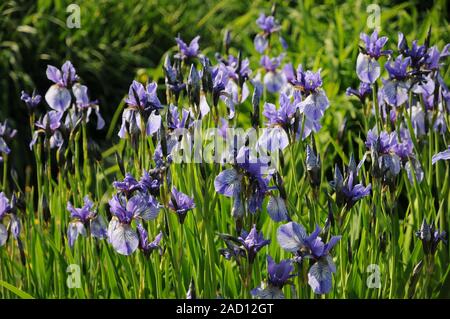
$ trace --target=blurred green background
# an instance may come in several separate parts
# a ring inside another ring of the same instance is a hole
[[[175,49],[174,37],[180,34],[182,38],[189,40],[199,33],[202,52],[213,58],[215,52],[221,50],[223,36],[226,29],[232,30],[232,47],[243,51],[244,56],[251,56],[252,67],[257,67],[260,55],[253,49],[253,38],[258,30],[255,21],[260,12],[270,13],[273,1],[254,0],[250,1],[239,0],[141,1],[99,0],[71,1],[33,0],[1,0],[0,5],[0,120],[9,119],[11,124],[19,130],[19,136],[13,148],[13,165],[20,174],[27,163],[31,163],[31,153],[26,150],[30,136],[26,107],[20,99],[21,90],[31,91],[35,88],[43,96],[50,84],[45,75],[47,63],[59,67],[67,58],[73,62],[83,82],[89,87],[91,98],[99,100],[102,113],[107,121],[107,127],[99,133],[93,131],[91,136],[104,146],[111,145],[110,137],[116,138],[117,124],[111,121],[133,78],[161,80],[162,76],[161,64],[166,51]],[[440,48],[450,41],[450,31],[448,15],[449,4],[446,0],[432,1],[331,1],[302,1],[277,1],[277,18],[282,24],[282,34],[289,44],[288,57],[296,63],[303,63],[307,68],[322,69],[325,90],[330,98],[332,109],[344,112],[329,112],[324,124],[335,128],[340,124],[338,113],[341,117],[353,114],[351,100],[345,97],[345,88],[358,83],[354,72],[360,32],[371,32],[366,25],[368,5],[375,3],[381,6],[381,32],[391,37],[387,47],[396,47],[397,32],[403,31],[409,41],[416,38],[423,41],[429,26],[433,27],[432,42]],[[70,14],[65,10],[71,2],[80,6],[81,29],[69,29],[65,23]],[[443,77],[448,79],[448,68]]]

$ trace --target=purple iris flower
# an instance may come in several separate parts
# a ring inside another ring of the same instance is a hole
[[[383,85],[382,92],[384,97],[384,101],[388,104],[392,106],[398,107],[405,103],[408,99],[408,95],[409,85],[406,81],[408,74],[407,70],[409,65],[410,65],[411,59],[408,57],[404,59],[399,55],[393,64],[389,62],[386,63],[385,67],[389,74],[389,80],[383,80]]]
[[[262,12],[256,21],[258,27],[263,31],[256,35],[254,41],[255,48],[258,52],[262,54],[267,48],[269,43],[269,39],[272,34],[276,32],[279,32],[281,28],[278,22],[276,21],[274,16],[267,16]],[[285,41],[280,36],[280,41],[283,47],[285,47]]]
[[[275,105],[271,103],[264,103],[264,109],[263,114],[267,119],[269,125],[275,125],[286,126],[291,125],[294,118],[295,113],[296,109],[294,105],[289,98],[285,93],[281,93],[279,98],[280,108],[277,110]]]
[[[385,67],[389,74],[390,79],[395,79],[400,81],[405,80],[408,75],[408,74],[407,70],[411,63],[411,58],[409,57],[403,58],[402,55],[399,56],[395,59],[394,63],[390,62],[385,63]]]
[[[56,111],[63,112],[69,108],[71,101],[71,95],[69,89],[78,79],[75,69],[70,61],[66,61],[60,70],[53,66],[49,65],[48,64],[46,73],[48,79],[55,83],[55,84],[51,86],[45,95],[45,99],[49,106]]]
[[[74,208],[70,202],[67,203],[67,209],[70,213],[71,219],[72,219],[68,227],[68,238],[69,246],[72,248],[75,242],[79,235],[86,237],[86,229],[89,229],[92,237],[102,239],[107,237],[107,228],[106,223],[103,217],[97,213],[94,209],[94,203],[90,200],[88,196],[84,196],[84,203],[83,207],[79,208]]]
[[[291,64],[287,64],[284,68],[284,73],[289,83],[300,90],[298,91],[294,91],[294,105],[299,109],[300,113],[305,115],[298,127],[298,132],[295,133],[298,140],[300,136],[303,132],[302,139],[304,139],[313,132],[317,132],[321,127],[320,121],[329,105],[329,101],[322,87],[322,81],[320,71],[314,72],[308,70],[304,72],[303,67],[299,64],[295,74]]]
[[[69,87],[77,81],[78,81],[78,77],[76,71],[74,67],[70,61],[67,61],[62,65],[61,70],[53,66],[49,65],[48,64],[46,72],[47,78],[52,81],[56,84],[62,87]]]
[[[372,89],[369,83],[361,82],[360,83],[358,90],[348,87],[346,91],[346,95],[350,96],[353,95],[357,97],[358,97],[362,104],[363,102],[364,104],[365,99],[372,94]]]
[[[8,238],[8,229],[2,223],[4,217],[8,214],[10,214],[12,209],[9,200],[2,191],[1,193],[0,191],[0,247],[2,247],[6,242]]]
[[[289,63],[284,66],[283,71],[285,75],[288,82],[295,87],[299,88],[305,97],[311,94],[321,87],[323,83],[321,78],[320,71],[314,72],[310,70],[304,71],[302,66],[303,65],[299,64],[295,73],[291,63]]]
[[[196,58],[199,54],[199,46],[198,41],[199,43],[200,36],[196,36],[196,37],[191,40],[191,41],[188,46],[180,37],[175,38],[176,41],[180,51],[176,56],[177,57],[183,59]]]
[[[426,255],[434,255],[437,249],[439,242],[442,241],[446,243],[446,231],[440,232],[436,230],[434,224],[428,225],[426,220],[424,217],[420,230],[416,232],[416,236],[422,241],[423,250]]]
[[[73,85],[72,90],[76,100],[76,104],[79,110],[87,110],[86,118],[88,122],[93,109],[97,118],[97,129],[99,130],[103,128],[105,124],[105,122],[101,115],[99,110],[99,106],[97,105],[97,101],[90,101],[88,94],[88,88],[85,86],[77,83]]]
[[[162,253],[162,248],[160,244],[162,237],[162,232],[159,233],[152,242],[149,242],[148,235],[147,231],[141,223],[138,223],[137,228],[139,235],[139,248],[143,251],[146,256],[150,255],[154,250],[159,250],[160,256]]]
[[[24,91],[22,91],[21,94],[21,100],[24,101],[29,109],[30,110],[32,110],[36,108],[40,103],[42,99],[41,95],[35,93],[37,92],[33,91],[32,95],[31,95]]]
[[[19,218],[16,213],[16,198],[14,194],[11,200],[11,202],[2,191],[0,194],[0,247],[4,245],[8,239],[8,232],[10,231],[11,235],[18,241],[19,249],[22,251],[22,248],[19,236],[20,236],[21,227],[21,223]],[[2,222],[7,215],[9,218],[9,223],[6,228]],[[21,255],[24,253],[21,251]]]
[[[280,27],[278,23],[275,20],[274,16],[267,16],[263,13],[261,13],[256,21],[259,27],[264,33],[269,34],[279,31]]]
[[[169,107],[169,113],[167,126],[168,128],[173,130],[186,128],[192,125],[193,123],[194,122],[189,123],[190,116],[190,112],[186,109],[182,109],[181,118],[180,117],[180,113],[177,106],[171,104]]]
[[[148,194],[136,193],[134,196],[127,200],[124,196],[116,195],[109,201],[110,211],[113,215],[108,228],[108,234],[109,240],[117,252],[124,255],[130,255],[138,248],[139,240],[137,233],[131,226],[131,222],[135,220],[139,221],[142,220],[146,221],[155,219],[159,215],[160,205],[155,198]]]
[[[274,93],[278,92],[284,85],[286,81],[286,78],[283,72],[280,72],[276,69],[279,67],[284,56],[283,53],[277,57],[270,58],[266,55],[263,56],[260,61],[261,66],[263,66],[266,71],[264,78],[264,83],[266,88],[269,92]]]
[[[392,53],[392,51],[390,50],[383,50],[383,48],[387,42],[388,38],[384,36],[382,37],[378,37],[378,32],[376,29],[370,36],[366,34],[362,33],[360,35],[360,39],[364,42],[365,46],[366,47],[362,48],[364,53],[368,55],[372,58],[378,59],[383,55],[388,55]]]
[[[176,100],[178,100],[178,97],[181,91],[182,91],[186,88],[186,84],[184,82],[183,84],[183,79],[178,68],[176,64],[172,65],[170,59],[170,58],[167,54],[164,64],[163,68],[165,73],[165,81],[166,85],[170,90],[176,96]]]
[[[45,134],[46,138],[50,138],[49,142],[51,148],[58,147],[58,148],[62,146],[64,141],[61,133],[59,129],[61,125],[61,120],[63,116],[63,112],[54,111],[50,111],[45,114],[43,118],[35,123],[35,125],[38,129],[34,132],[32,140],[30,143],[30,150],[36,142],[40,134]]]
[[[268,121],[269,128],[265,129],[264,130],[258,141],[258,145],[269,151],[274,151],[278,149],[282,150],[289,145],[289,140],[288,135],[293,128],[294,120],[296,109],[295,105],[285,93],[280,94],[279,102],[280,106],[278,110],[274,104],[265,102],[263,114]]]
[[[449,145],[448,149],[433,155],[432,160],[432,161],[433,166],[437,161],[442,160],[449,160],[450,158],[450,147]]]
[[[279,227],[277,233],[277,239],[280,246],[287,251],[296,254],[296,260],[312,259],[314,263],[310,268],[308,274],[308,282],[310,286],[316,294],[325,294],[331,291],[332,285],[332,273],[336,272],[336,268],[330,253],[331,250],[336,244],[340,240],[341,236],[331,236],[329,243],[324,243],[319,235],[321,232],[321,228],[317,226],[314,232],[308,236],[303,226],[295,222],[290,222]]]
[[[148,116],[145,127],[145,132],[147,135],[151,135],[158,131],[161,125],[161,117],[159,114],[159,110],[163,108],[156,94],[157,86],[155,82],[147,84],[145,88],[142,84],[134,80],[130,87],[128,96],[124,101],[129,105],[124,111],[122,115],[122,122],[120,130],[118,134],[120,138],[125,138],[127,133],[132,135],[134,134],[138,134],[141,129],[141,116]]]
[[[243,78],[240,74],[236,79],[236,72],[231,70],[224,63],[220,63],[219,65],[214,68],[212,73],[214,85],[213,88],[214,98],[214,102],[216,106],[217,104],[219,96],[224,102],[227,106],[229,110],[229,119],[233,118],[235,113],[235,107],[236,105],[244,102],[248,97],[250,92],[247,84],[244,80],[247,78]]]
[[[400,157],[403,161],[407,161],[412,155],[413,157],[413,143],[408,130],[404,128],[400,128],[400,139],[393,145],[392,149],[395,154]]]
[[[368,131],[367,135],[367,139],[365,144],[368,149],[371,149],[377,146],[377,154],[386,154],[390,152],[397,143],[397,136],[395,132],[387,133],[386,131],[382,131],[378,136],[376,128],[375,128]]]
[[[232,197],[234,201],[232,211],[235,218],[241,217],[244,212],[244,204],[242,194],[248,194],[247,202],[249,212],[254,213],[261,208],[265,196],[269,189],[268,185],[273,173],[269,168],[267,162],[263,159],[257,159],[251,158],[250,149],[244,145],[239,151],[236,158],[236,163],[232,169],[227,169],[221,172],[215,179],[214,184],[216,192],[228,197]]]
[[[145,170],[144,171],[140,181],[139,182],[140,185],[142,190],[145,190],[149,192],[154,195],[158,195],[162,183],[161,180],[162,177],[160,173],[160,170],[156,169],[154,169],[149,171]]]
[[[367,34],[361,33],[360,38],[365,43],[365,47],[361,48],[361,51],[358,56],[357,61],[356,71],[359,79],[363,82],[368,83],[373,83],[377,80],[380,75],[380,66],[377,60],[383,55],[391,54],[391,51],[383,50],[383,48],[389,38],[383,37],[378,38],[378,32],[375,30],[370,37]]]
[[[398,49],[401,54],[407,57],[411,57],[411,67],[418,70],[421,66],[427,59],[427,48],[424,44],[419,46],[417,40],[412,41],[412,46],[410,49],[405,37],[400,31],[398,34]]]
[[[441,59],[446,57],[450,55],[450,44],[446,44],[441,53],[435,46],[434,46],[428,49],[426,62],[425,63],[427,69],[430,70],[439,70],[442,65],[441,63]]]
[[[359,183],[359,184],[354,185],[354,172],[350,171],[348,178],[344,181],[344,186],[343,184],[342,192],[344,195],[346,204],[347,204],[348,209],[349,209],[354,206],[355,203],[360,199],[366,196],[370,195],[371,189],[371,184],[368,184],[365,188],[364,185]]]
[[[171,193],[171,198],[168,204],[169,208],[175,212],[176,212],[179,219],[180,224],[183,224],[188,211],[192,210],[195,206],[194,199],[183,193],[178,191],[175,186],[174,188],[173,186]]]
[[[266,71],[269,72],[274,72],[279,67],[284,56],[285,55],[281,55],[277,57],[271,58],[269,56],[265,55],[261,58],[260,62],[261,66],[263,66]]]
[[[267,256],[268,270],[268,286],[264,288],[260,287],[256,288],[251,291],[252,295],[261,299],[284,299],[284,295],[282,291],[283,286],[285,285],[292,276],[291,272],[295,269],[290,260],[282,260],[279,264],[275,263],[271,256]]]
[[[135,191],[137,190],[141,190],[141,184],[129,173],[128,172],[123,180],[124,181],[114,181],[113,184],[114,188],[119,191],[125,193],[127,196],[131,194]]]
[[[6,120],[2,123],[0,123],[0,153],[2,153],[8,155],[11,151],[8,145],[16,135],[17,134],[17,130],[11,128],[9,125],[7,120]],[[0,162],[2,159],[0,155],[0,157]]]
[[[226,61],[227,63],[225,64],[227,68],[228,72],[228,77],[233,79],[233,80],[238,82],[239,78],[244,79],[248,79],[252,72],[250,68],[250,62],[248,58],[242,59],[239,65],[239,59],[234,56],[230,54],[228,57],[228,61]]]
[[[238,237],[238,241],[239,241],[246,252],[249,263],[253,263],[257,253],[265,246],[269,244],[271,240],[264,239],[263,233],[256,230],[256,225],[253,226],[249,233],[244,230],[241,232],[241,236]]]

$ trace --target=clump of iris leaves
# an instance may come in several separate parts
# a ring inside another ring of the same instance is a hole
[[[49,65],[46,71],[50,89],[42,96],[35,92],[22,92],[21,98],[28,107],[32,135],[28,144],[35,157],[35,182],[23,189],[8,172],[8,159],[16,133],[5,120],[0,126],[0,151],[3,171],[0,198],[0,294],[9,297],[123,297],[128,298],[201,297],[308,298],[316,295],[336,297],[443,297],[449,286],[449,257],[444,245],[449,222],[448,141],[448,127],[450,94],[441,70],[450,51],[450,45],[440,48],[430,43],[431,29],[423,43],[407,40],[402,33],[390,40],[376,31],[370,34],[361,33],[359,54],[354,64],[360,87],[347,89],[348,99],[355,99],[364,115],[363,120],[351,135],[331,136],[335,140],[358,136],[354,154],[344,154],[345,162],[330,156],[320,135],[324,113],[334,111],[324,89],[320,71],[292,65],[285,53],[288,47],[274,11],[269,14],[261,13],[256,23],[260,31],[253,39],[261,63],[252,66],[248,57],[230,47],[231,33],[225,35],[223,51],[212,56],[202,53],[200,36],[186,42],[180,37],[176,37],[177,53],[165,55],[163,68],[165,83],[133,81],[122,105],[120,127],[116,128],[119,141],[103,153],[88,137],[88,127],[105,128],[100,105],[91,96],[71,61],[64,62],[60,68]],[[175,162],[174,153],[194,147],[194,129],[199,128],[217,128],[218,138],[241,146],[225,150],[216,163]],[[253,145],[246,135],[232,134],[227,128],[266,128]],[[323,172],[323,162],[331,163],[332,172]],[[252,158],[252,150],[265,147],[257,158]],[[265,158],[274,155],[278,159],[275,166]],[[189,135],[177,136],[177,129],[185,129]],[[388,50],[388,41],[397,42],[394,50]]]

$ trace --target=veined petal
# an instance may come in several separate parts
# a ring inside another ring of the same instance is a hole
[[[407,83],[391,80],[385,82],[382,91],[385,102],[392,106],[396,107],[400,106],[408,100],[408,88],[406,84]]]
[[[310,269],[308,273],[308,283],[313,290],[317,294],[326,294],[331,290],[332,286],[332,273],[326,258],[320,258]]]
[[[63,87],[61,87],[55,84],[50,87],[45,96],[45,99],[49,106],[53,109],[60,112],[64,112],[67,108],[69,108],[71,101],[71,96],[69,90]]]
[[[132,254],[137,248],[139,244],[139,239],[136,231],[132,229],[130,225],[124,224],[120,224],[112,231],[111,238],[111,242],[114,249],[120,254],[128,256]]]
[[[259,34],[255,36],[254,43],[255,48],[257,51],[258,52],[262,54],[264,52],[268,45],[268,40],[263,35]]]
[[[380,75],[380,66],[377,60],[363,53],[359,53],[357,60],[356,70],[358,77],[362,82],[369,83],[373,83],[377,80]]]
[[[235,189],[240,185],[241,177],[235,169],[228,169],[223,171],[215,178],[214,183],[215,189],[217,193],[224,195],[228,197],[233,197],[235,194]]]
[[[151,135],[158,131],[161,125],[161,117],[160,115],[155,113],[156,112],[152,112],[149,117],[147,123],[146,129],[146,133],[147,135]]]
[[[302,225],[295,222],[291,222],[280,226],[277,231],[277,239],[280,246],[284,249],[290,252],[296,252],[302,248],[305,244],[305,240],[307,236],[305,230]]]
[[[103,239],[107,237],[107,228],[105,220],[103,216],[99,215],[97,215],[92,221],[91,219],[90,226],[91,236],[96,238]]]
[[[268,202],[267,207],[267,211],[270,217],[276,222],[284,221],[288,220],[288,214],[285,202],[284,201],[281,197],[277,196],[278,197],[272,196],[271,196]]]
[[[279,92],[286,82],[286,79],[283,72],[267,72],[264,77],[264,84],[268,92],[273,93]]]
[[[75,222],[70,222],[68,228],[68,239],[69,245],[72,249],[73,247],[75,242],[79,235],[87,236],[86,235],[86,230],[83,224],[79,221],[73,221]]]

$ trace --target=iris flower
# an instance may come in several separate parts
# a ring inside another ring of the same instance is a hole
[[[422,241],[423,250],[426,255],[434,255],[437,249],[438,245],[440,241],[446,242],[446,231],[440,232],[436,230],[434,224],[428,225],[426,220],[424,217],[420,230],[416,232],[416,236]]]
[[[159,114],[159,110],[163,108],[156,94],[157,86],[155,82],[149,84],[145,87],[140,83],[134,80],[130,87],[128,96],[125,100],[128,106],[123,112],[122,117],[122,122],[120,130],[118,134],[120,138],[125,138],[127,133],[132,135],[140,133],[141,127],[141,119],[145,122],[146,120],[145,129],[146,135],[151,135],[158,131],[161,125],[161,117]],[[147,119],[142,119],[142,117],[147,117]]]
[[[97,238],[102,239],[107,237],[107,228],[106,223],[103,217],[97,213],[94,209],[94,203],[90,200],[88,196],[84,196],[84,203],[83,207],[79,208],[74,208],[70,201],[67,204],[67,209],[70,213],[71,219],[72,219],[68,227],[68,238],[69,246],[72,248],[75,242],[79,235],[86,237],[87,230],[91,230],[90,231],[91,236]]]
[[[8,123],[6,119],[3,123],[0,123],[0,154],[2,153],[6,155],[8,155],[11,151],[8,145],[16,135],[17,134],[17,130],[11,128]],[[0,155],[0,162],[2,161],[2,157]]]
[[[284,299],[285,297],[282,291],[283,286],[287,283],[292,276],[291,272],[295,269],[290,260],[282,260],[279,264],[275,263],[271,256],[267,256],[268,270],[268,283],[267,287],[259,287],[252,290],[251,293],[254,296],[261,299]]]
[[[57,147],[60,148],[64,142],[62,134],[59,129],[61,125],[61,121],[64,114],[62,112],[54,111],[55,110],[47,112],[42,119],[38,120],[34,125],[38,128],[34,132],[32,140],[29,145],[31,149],[36,142],[40,134],[44,134],[47,139],[49,139],[50,147],[53,148]]]
[[[78,77],[75,69],[70,61],[67,61],[62,65],[61,70],[48,64],[46,73],[48,79],[55,83],[55,84],[51,86],[45,95],[45,99],[48,104],[52,109],[56,111],[63,112],[69,108],[71,101],[71,95],[69,90],[73,84],[78,81]]]
[[[275,19],[275,17],[271,15],[267,16],[263,13],[261,13],[256,21],[257,25],[262,31],[255,36],[254,43],[255,49],[261,54],[265,51],[269,44],[269,40],[272,34],[279,32],[281,28],[279,24]],[[280,42],[285,50],[287,46],[283,38],[280,35]]]
[[[261,66],[266,70],[266,74],[264,76],[264,84],[268,92],[273,93],[279,92],[286,82],[286,78],[283,72],[277,70],[280,65],[284,55],[282,54],[277,57],[270,58],[266,55],[263,56],[260,61]]]
[[[254,224],[249,233],[242,229],[241,235],[238,238],[228,235],[221,234],[221,238],[224,240],[228,247],[220,250],[220,251],[223,256],[227,259],[235,258],[238,263],[240,263],[240,258],[245,257],[251,265],[255,259],[257,254],[262,248],[270,243],[271,240],[265,239],[262,232],[258,232]]]
[[[195,36],[191,41],[188,46],[180,37],[175,38],[177,44],[179,49],[179,53],[175,56],[183,60],[196,57],[199,55],[199,44],[200,36]]]
[[[280,246],[284,249],[295,254],[297,260],[311,259],[313,263],[308,272],[308,283],[316,294],[325,294],[331,291],[332,285],[332,273],[336,272],[336,267],[330,254],[331,250],[336,244],[340,240],[341,236],[331,236],[329,243],[324,243],[322,239],[319,235],[321,232],[321,228],[317,226],[314,232],[308,236],[303,226],[295,222],[290,222],[279,227],[277,233],[277,239]]]
[[[139,248],[143,251],[146,256],[150,255],[152,251],[157,250],[159,250],[159,253],[162,254],[162,248],[160,244],[162,237],[162,232],[159,233],[152,242],[149,242],[148,235],[147,231],[141,223],[138,223],[137,228],[139,236]]]
[[[105,124],[105,122],[100,113],[99,106],[97,105],[97,101],[90,101],[88,94],[88,88],[85,86],[78,83],[72,86],[72,90],[76,100],[76,104],[79,110],[83,111],[87,109],[86,118],[88,123],[91,114],[94,109],[95,113],[97,118],[97,129],[99,130],[103,128]]]
[[[33,91],[32,95],[31,95],[24,91],[22,91],[21,94],[21,100],[24,101],[28,108],[31,110],[35,109],[40,103],[42,99],[41,95],[35,93],[37,92]]]
[[[398,107],[405,103],[408,99],[408,91],[411,85],[406,81],[408,76],[408,72],[407,70],[412,60],[408,57],[404,59],[401,55],[396,58],[394,63],[387,62],[385,67],[389,74],[389,79],[384,81],[382,90],[385,102],[392,106]]]
[[[363,82],[373,84],[379,77],[381,72],[379,64],[377,60],[383,55],[387,55],[391,54],[391,51],[383,50],[383,48],[388,40],[388,37],[378,37],[378,33],[375,29],[371,36],[361,33],[360,37],[366,46],[361,48],[361,51],[358,56],[357,61],[356,71],[359,79]]]
[[[139,242],[139,238],[137,232],[130,226],[133,220],[141,221],[142,220],[146,221],[155,219],[158,216],[160,208],[160,204],[151,195],[139,193],[136,193],[134,196],[127,200],[124,196],[116,195],[109,201],[110,211],[113,215],[108,228],[108,234],[109,240],[115,250],[119,253],[125,255],[130,255],[138,248]]]
[[[6,242],[8,239],[8,228],[10,231],[14,238],[18,240],[20,235],[21,227],[20,219],[17,216],[13,211],[13,207],[9,200],[3,192],[0,192],[0,247],[6,244]],[[10,220],[8,227],[3,226],[3,220],[7,215]]]
[[[261,208],[264,197],[269,189],[268,183],[272,176],[273,172],[268,166],[266,161],[259,159],[252,158],[250,152],[249,148],[244,146],[239,151],[236,158],[236,162],[233,168],[222,171],[215,179],[214,184],[216,192],[225,196],[234,198],[232,213],[235,218],[242,217],[244,213],[244,202],[246,202],[248,207],[249,212],[254,213]]]
[[[169,208],[174,211],[177,215],[179,219],[180,224],[183,224],[188,211],[192,210],[195,206],[194,199],[183,193],[178,191],[176,187],[173,187],[172,190],[171,194],[171,198],[168,204]]]

